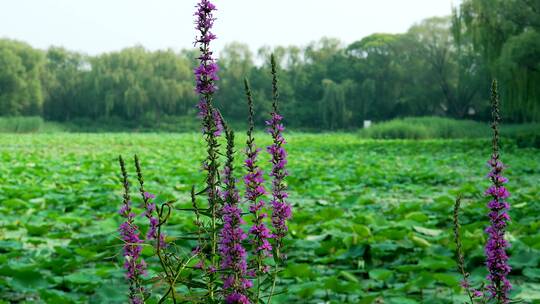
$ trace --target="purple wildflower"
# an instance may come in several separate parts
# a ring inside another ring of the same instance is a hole
[[[216,75],[219,69],[210,47],[210,42],[217,38],[211,31],[215,20],[213,13],[216,9],[215,5],[208,0],[200,0],[196,7],[196,15],[195,28],[199,32],[194,43],[199,46],[200,54],[198,58],[200,64],[194,70],[196,85],[195,91],[199,94],[199,101],[198,106],[199,112],[199,116],[202,120],[202,129],[207,146],[207,156],[203,163],[203,167],[207,174],[205,179],[206,183],[206,193],[208,200],[208,206],[210,211],[211,223],[210,239],[208,242],[210,249],[210,267],[206,268],[205,255],[201,254],[201,258],[203,269],[216,270],[219,264],[218,231],[217,225],[221,203],[219,188],[220,184],[219,169],[219,144],[216,138],[221,135],[224,127],[222,118],[218,110],[213,107],[212,103],[214,94],[217,90],[216,81],[220,78]],[[207,277],[206,275],[210,298],[214,301],[215,284],[216,280],[214,271],[209,271]],[[202,245],[199,239],[199,245]]]
[[[132,210],[129,192],[129,185],[127,173],[123,159],[119,156],[119,160],[123,181],[124,193],[122,206],[119,211],[119,213],[125,220],[119,227],[120,236],[124,243],[123,250],[123,255],[125,258],[124,266],[126,270],[126,279],[128,280],[130,287],[129,299],[132,304],[142,303],[143,299],[144,289],[141,284],[141,277],[146,274],[146,263],[140,256],[142,249],[141,243],[144,243],[140,238],[139,228],[134,222],[136,215]]]
[[[284,180],[288,175],[288,173],[285,167],[287,163],[287,153],[283,146],[286,142],[282,135],[284,128],[281,122],[282,116],[274,112],[271,113],[272,119],[266,122],[269,127],[267,131],[271,134],[274,141],[272,145],[267,148],[272,157],[271,161],[273,166],[270,174],[273,178],[272,183],[272,201],[271,201],[273,209],[272,218],[272,223],[275,230],[275,234],[276,238],[280,239],[284,237],[288,230],[286,222],[291,216],[291,210],[290,205],[285,201],[288,197]]]
[[[241,242],[247,237],[240,225],[245,223],[242,217],[242,212],[238,205],[240,200],[233,172],[234,150],[234,133],[226,127],[225,132],[227,140],[227,161],[224,167],[223,174],[223,182],[226,188],[222,193],[222,198],[225,204],[222,209],[223,227],[220,234],[219,249],[221,257],[221,268],[224,272],[223,278],[224,282],[225,298],[227,303],[250,303],[245,291],[250,288],[252,284],[246,277],[247,271],[247,253]]]
[[[261,150],[256,147],[253,135],[254,126],[253,115],[253,99],[247,78],[244,83],[248,102],[249,116],[248,122],[250,126],[247,133],[246,152],[246,157],[244,165],[247,169],[247,173],[244,177],[244,182],[246,186],[246,192],[245,197],[249,203],[249,210],[253,217],[253,225],[249,231],[253,245],[253,249],[255,258],[255,269],[258,271],[252,274],[257,277],[257,272],[261,273],[265,271],[264,258],[271,255],[272,247],[269,241],[273,236],[270,230],[263,221],[268,215],[262,211],[265,205],[264,200],[260,198],[267,193],[263,185],[264,181],[263,172],[257,163],[257,158]]]
[[[119,229],[122,240],[124,241],[123,254],[126,259],[124,266],[127,270],[126,277],[130,280],[139,278],[139,276],[145,273],[145,264],[144,260],[140,259],[140,254],[142,250],[142,246],[140,245],[144,241],[140,239],[138,226],[134,222],[135,215],[131,209],[131,203],[129,202],[120,209],[121,215],[127,220],[121,224]]]
[[[488,164],[491,168],[491,172],[487,175],[493,184],[486,190],[486,195],[491,197],[488,207],[490,210],[488,215],[490,220],[491,225],[485,230],[488,235],[488,240],[485,247],[486,263],[489,273],[487,278],[490,282],[486,289],[490,292],[491,298],[496,299],[498,303],[509,303],[508,293],[512,286],[507,278],[511,268],[508,263],[509,258],[506,252],[506,248],[510,246],[505,237],[505,232],[510,218],[507,212],[510,208],[509,204],[505,201],[510,195],[504,185],[508,180],[502,176],[504,165],[500,160],[498,139],[499,137],[498,124],[500,120],[497,87],[497,82],[494,80],[492,88],[492,113],[493,119],[492,128],[494,132],[493,141],[493,150],[491,158]]]
[[[267,130],[271,135],[273,140],[273,144],[266,148],[271,155],[272,170],[270,174],[273,178],[272,183],[272,223],[274,230],[275,243],[278,251],[281,246],[282,239],[286,234],[288,230],[287,222],[291,217],[291,207],[287,201],[288,196],[287,187],[285,183],[285,178],[289,175],[285,168],[287,163],[287,153],[283,146],[286,142],[282,134],[284,130],[282,122],[283,117],[279,114],[278,107],[277,74],[274,56],[272,55],[271,59],[273,80],[273,109],[270,120],[265,122],[268,126]]]
[[[201,62],[198,67],[194,69],[194,73],[196,81],[196,92],[201,96],[198,105],[199,115],[203,120],[205,126],[202,132],[207,133],[211,132],[215,136],[219,136],[223,130],[223,125],[218,112],[211,105],[213,95],[217,90],[216,81],[220,79],[217,74],[219,68],[213,56],[213,52],[209,48],[210,44],[216,37],[211,31],[215,19],[212,12],[216,10],[216,6],[207,0],[201,0],[197,6],[195,28],[199,33],[194,44],[198,44],[201,54],[197,59]]]
[[[512,287],[506,276],[510,273],[511,268],[508,264],[508,256],[505,249],[510,246],[508,242],[504,237],[507,225],[510,218],[508,214],[509,206],[505,199],[509,197],[509,192],[504,186],[502,181],[506,181],[506,179],[502,179],[501,176],[503,169],[502,163],[498,159],[498,154],[494,154],[489,163],[492,169],[490,178],[493,185],[486,191],[486,195],[492,197],[487,207],[491,210],[488,215],[490,219],[491,224],[486,230],[488,236],[488,240],[485,248],[486,258],[486,264],[489,271],[488,280],[491,282],[488,288],[493,298],[500,297],[504,304],[508,302],[508,292]]]

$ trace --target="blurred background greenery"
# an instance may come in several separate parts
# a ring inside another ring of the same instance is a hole
[[[530,123],[540,121],[540,0],[465,0],[450,16],[429,18],[400,34],[373,34],[346,46],[337,39],[325,38],[304,46],[261,48],[255,53],[244,43],[231,43],[225,46],[220,54],[220,89],[216,99],[223,114],[230,121],[241,124],[245,122],[246,110],[243,89],[240,83],[246,75],[251,81],[256,101],[257,120],[261,123],[270,106],[270,78],[267,59],[275,51],[281,63],[281,94],[284,101],[283,110],[289,126],[299,130],[353,130],[362,127],[364,120],[379,122],[403,117],[434,116],[463,120],[486,121],[489,117],[489,83],[494,78],[499,79],[502,92],[502,111],[505,123]],[[0,116],[39,116],[57,128],[80,131],[184,131],[198,128],[194,118],[196,98],[193,88],[192,70],[197,53],[194,49],[150,51],[141,46],[92,56],[58,47],[40,50],[20,41],[1,39],[0,44]],[[23,132],[39,129],[36,117],[25,120],[3,120],[0,129]],[[400,131],[416,135],[395,135],[421,138],[433,136],[431,131],[423,131],[416,123]],[[380,129],[414,121],[406,119],[379,126],[376,130],[362,133],[376,137],[396,137],[387,133],[380,136]],[[467,127],[470,122],[459,122],[459,133],[466,130],[479,134]],[[448,120],[425,119],[425,122],[447,125]]]

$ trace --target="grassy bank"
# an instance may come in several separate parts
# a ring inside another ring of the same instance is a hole
[[[153,118],[148,120],[134,121],[128,121],[112,117],[98,120],[79,119],[61,123],[57,122],[45,121],[40,117],[0,117],[0,133],[54,133],[58,132],[81,133],[126,133],[130,132],[143,133],[174,133],[197,132],[200,127],[198,118],[191,116],[164,116],[157,119]],[[439,117],[416,117],[399,119],[378,123],[369,128],[360,130],[359,134],[361,138],[378,139],[413,139],[417,140],[430,139],[464,139],[487,138],[491,137],[491,130],[488,123],[469,120],[458,120]],[[502,124],[501,131],[503,139],[513,141],[520,147],[533,147],[540,148],[540,124]],[[232,127],[237,130],[244,130],[245,126],[240,123],[232,123]]]
[[[410,118],[396,119],[376,124],[367,129],[363,129],[359,131],[360,136],[364,138],[379,139],[454,139],[477,138],[486,138],[490,137],[492,132],[488,123],[469,120],[458,120],[439,117],[416,117]],[[526,147],[536,147],[540,148],[540,124],[536,124],[502,125],[501,130],[502,137],[508,139],[515,140],[519,146]]]

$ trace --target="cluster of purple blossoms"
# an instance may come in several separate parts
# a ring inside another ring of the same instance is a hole
[[[227,302],[225,303],[244,304],[249,304],[251,303],[248,297],[242,293],[234,292],[228,296],[227,297],[225,301]]]
[[[488,176],[493,184],[486,190],[486,195],[492,197],[487,207],[490,209],[489,216],[491,225],[485,230],[488,235],[488,240],[485,248],[486,260],[486,264],[489,272],[488,279],[490,282],[488,289],[492,298],[497,298],[503,303],[509,302],[508,293],[512,286],[506,276],[511,272],[511,268],[508,263],[509,258],[506,252],[506,248],[509,247],[508,241],[504,238],[507,225],[510,220],[508,213],[510,207],[506,200],[509,196],[509,192],[503,185],[508,181],[502,174],[504,167],[503,163],[499,160],[499,156],[495,152],[488,164],[492,168]]]
[[[157,240],[158,236],[159,219],[153,215],[156,211],[156,205],[152,201],[155,197],[155,195],[148,192],[144,192],[145,207],[145,211],[143,214],[148,220],[149,224],[149,228],[146,235],[146,240]],[[166,248],[165,236],[162,232],[159,235],[159,248]]]
[[[286,186],[284,180],[288,175],[288,173],[285,167],[287,163],[287,154],[283,146],[286,142],[282,135],[284,128],[282,122],[282,116],[274,111],[271,115],[271,119],[266,122],[268,128],[267,130],[271,135],[273,139],[273,144],[268,147],[267,150],[271,155],[272,170],[270,174],[273,178],[272,183],[272,198],[271,202],[273,210],[272,215],[272,224],[274,228],[276,241],[278,244],[288,231],[287,221],[291,216],[291,208],[287,201],[288,195],[286,191]]]
[[[242,243],[247,237],[240,225],[245,224],[242,218],[242,211],[238,205],[240,199],[234,180],[232,167],[232,148],[229,144],[230,150],[229,157],[231,157],[224,168],[223,176],[223,181],[226,188],[221,194],[225,204],[222,210],[223,227],[220,234],[219,249],[221,257],[221,268],[224,272],[223,278],[224,280],[223,288],[227,291],[225,297],[226,303],[250,303],[246,290],[252,287],[252,282],[246,279],[247,269],[247,253]],[[230,135],[228,130],[227,134],[228,140]]]
[[[249,204],[249,211],[253,217],[253,226],[248,230],[251,236],[250,240],[253,246],[254,259],[252,261],[254,265],[254,270],[249,273],[251,277],[257,277],[260,272],[265,273],[269,271],[269,266],[264,265],[264,258],[271,255],[272,247],[269,241],[273,236],[270,230],[264,222],[268,215],[262,211],[265,206],[265,202],[262,198],[267,192],[264,186],[263,170],[257,165],[257,159],[261,149],[257,148],[253,135],[254,127],[254,118],[253,99],[248,80],[246,78],[244,82],[246,97],[247,97],[249,114],[248,119],[248,127],[244,165],[247,170],[244,180],[246,188],[245,198]]]
[[[123,250],[123,255],[125,258],[124,266],[126,270],[126,277],[131,286],[130,300],[132,304],[143,303],[140,295],[143,291],[139,283],[142,276],[146,274],[146,263],[140,256],[142,249],[141,243],[143,243],[139,235],[139,230],[134,221],[136,214],[132,211],[130,202],[129,201],[123,204],[119,212],[120,215],[125,218],[125,222],[121,224],[119,229],[121,237],[124,243]]]
[[[201,55],[197,58],[200,63],[198,67],[194,69],[196,81],[196,91],[201,97],[198,105],[199,115],[204,121],[211,121],[213,125],[213,136],[219,136],[223,130],[223,126],[220,115],[211,105],[212,96],[217,90],[216,81],[220,79],[217,74],[219,68],[213,56],[213,52],[209,48],[210,42],[217,38],[211,31],[215,19],[212,12],[216,10],[216,6],[207,0],[202,0],[196,7],[196,30],[200,33],[196,38],[195,44],[199,45]],[[209,127],[207,125],[202,132],[210,132]]]
[[[260,149],[257,149],[254,145],[250,133],[249,135],[248,146],[246,150],[247,159],[245,161],[245,166],[247,169],[247,173],[244,177],[244,181],[246,186],[246,192],[245,196],[249,203],[249,210],[254,218],[254,223],[249,232],[252,236],[252,241],[254,245],[256,255],[262,257],[271,255],[272,247],[268,240],[274,236],[263,221],[267,217],[267,213],[261,212],[265,205],[264,201],[261,197],[267,193],[263,185],[264,181],[262,169],[257,164],[257,159]],[[257,270],[265,272],[266,268]]]

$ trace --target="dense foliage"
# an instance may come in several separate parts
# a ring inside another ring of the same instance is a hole
[[[507,113],[506,116],[518,121],[538,121],[540,113],[540,87],[537,83],[540,83],[540,0],[465,0],[461,6],[461,10],[456,12],[454,18],[454,26],[456,30],[461,29],[463,36],[472,40],[474,49],[480,53],[485,60],[492,76],[498,78],[502,81],[501,87],[506,87],[503,96],[502,111]]]
[[[489,1],[481,0],[465,0],[452,17],[430,18],[413,26],[404,34],[374,34],[347,45],[335,39],[325,38],[305,46],[293,46],[259,49],[255,55],[245,44],[233,43],[226,45],[219,55],[220,90],[216,94],[216,105],[230,122],[245,122],[243,89],[239,84],[246,75],[250,79],[256,104],[256,122],[262,123],[271,106],[267,60],[271,52],[275,53],[282,67],[282,96],[287,102],[282,109],[285,117],[295,117],[290,126],[317,129],[345,129],[360,127],[364,120],[385,120],[397,117],[432,115],[479,120],[489,120],[489,105],[486,90],[492,78],[499,78],[502,90],[502,110],[506,122],[531,122],[540,120],[539,64],[540,48],[538,27],[540,0]],[[89,56],[56,47],[41,52],[24,43],[5,39],[0,41],[0,115],[41,115],[48,120],[65,121],[77,120],[106,122],[115,120],[157,123],[171,116],[193,116],[197,99],[193,87],[192,71],[198,53],[194,50],[171,51],[149,51],[140,46],[95,56]]]
[[[453,252],[451,213],[455,194],[463,193],[463,246],[474,285],[486,277],[483,249],[488,221],[483,193],[489,182],[485,177],[488,168],[484,165],[491,148],[488,140],[460,141],[383,141],[363,140],[354,135],[324,135],[288,134],[291,201],[296,212],[290,226],[291,238],[286,242],[289,265],[283,274],[289,292],[275,299],[275,303],[320,303],[326,299],[335,303],[374,303],[378,297],[391,304],[426,303],[463,303]],[[204,156],[204,146],[200,134],[171,135],[83,135],[71,134],[0,136],[0,303],[20,302],[33,303],[126,303],[126,289],[117,230],[121,216],[110,216],[118,210],[118,199],[121,195],[116,157],[120,153],[139,154],[146,172],[144,188],[161,194],[156,200],[178,199],[177,208],[190,207],[190,188],[205,176],[198,165]],[[508,168],[504,174],[509,180],[512,222],[509,227],[511,272],[510,279],[514,286],[512,298],[521,297],[531,304],[540,302],[540,270],[539,167],[530,165],[540,163],[539,150],[523,149],[504,143],[501,153]],[[196,227],[181,212],[174,212],[166,229],[167,241],[181,243],[174,235]],[[260,163],[266,172],[270,171],[269,155],[261,152]],[[269,146],[271,139],[262,134],[256,134],[259,146]],[[137,189],[133,189],[135,212],[141,213]],[[144,228],[148,219],[138,216],[136,220]],[[237,146],[246,142],[246,136],[237,136]],[[141,254],[146,258],[154,254],[146,247]],[[242,160],[237,159],[237,168],[241,168]],[[130,162],[128,170],[136,170]]]
[[[43,100],[41,76],[43,72],[44,58],[43,53],[30,47],[26,44],[0,39],[0,116],[13,115],[32,115],[41,113]]]

